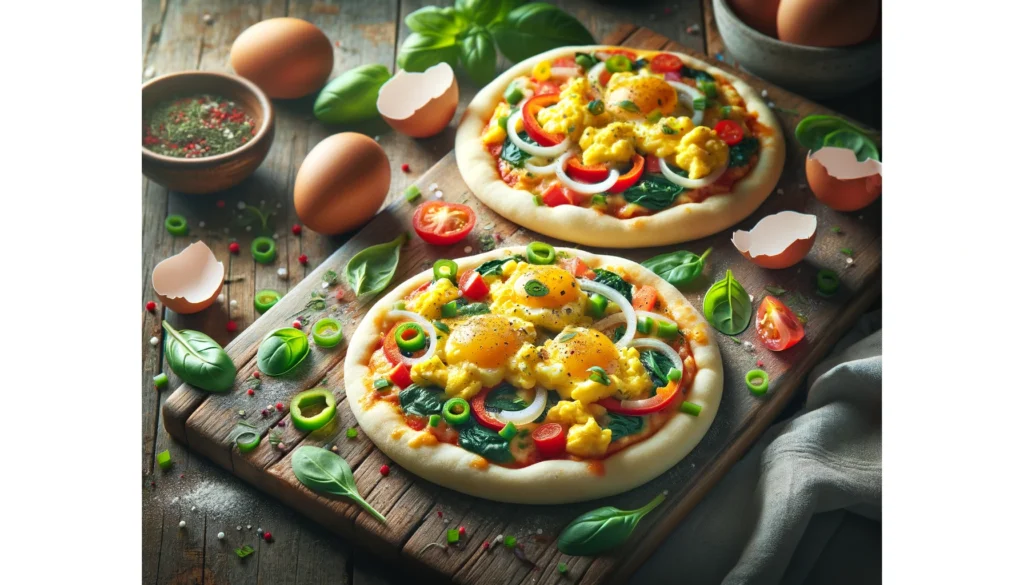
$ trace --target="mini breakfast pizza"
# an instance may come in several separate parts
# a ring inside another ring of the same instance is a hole
[[[723,385],[722,360],[707,323],[676,288],[633,261],[535,243],[525,247],[501,249],[455,261],[442,259],[374,304],[355,332],[344,364],[347,399],[362,429],[384,453],[402,467],[430,481],[467,494],[505,502],[544,504],[583,501],[627,491],[654,478],[682,460],[704,436],[718,411]]]
[[[599,46],[557,48],[517,64],[480,91],[468,107],[456,137],[456,160],[465,182],[481,201],[508,219],[537,232],[581,244],[608,247],[643,247],[689,241],[721,231],[751,214],[773,190],[781,174],[785,155],[784,139],[778,121],[754,89],[730,74],[683,54]]]

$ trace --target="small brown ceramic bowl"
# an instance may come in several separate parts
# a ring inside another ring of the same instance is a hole
[[[142,108],[144,116],[149,109],[169,99],[205,94],[220,96],[239,104],[257,123],[257,133],[246,143],[229,153],[201,158],[178,158],[158,154],[142,146],[142,171],[145,176],[171,190],[193,194],[211,193],[232,187],[250,176],[266,157],[274,139],[274,114],[271,102],[257,86],[241,77],[211,72],[190,71],[165,75],[151,80],[142,86]]]

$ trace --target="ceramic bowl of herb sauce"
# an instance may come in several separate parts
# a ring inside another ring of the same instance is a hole
[[[266,157],[274,138],[274,116],[272,104],[265,94],[254,84],[240,77],[218,73],[194,71],[170,74],[153,79],[142,86],[142,168],[144,176],[174,191],[196,194],[211,193],[235,186],[253,173]]]

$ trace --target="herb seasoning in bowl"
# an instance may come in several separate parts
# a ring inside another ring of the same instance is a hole
[[[162,76],[142,86],[143,108],[142,148],[143,174],[172,190],[188,193],[210,193],[234,186],[252,174],[265,158],[274,137],[274,117],[270,101],[255,85],[245,79],[225,74],[202,72],[186,72]]]

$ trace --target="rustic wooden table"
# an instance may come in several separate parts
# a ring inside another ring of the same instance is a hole
[[[395,583],[404,578],[265,495],[175,442],[164,432],[160,409],[169,392],[154,392],[151,377],[166,369],[160,347],[150,346],[149,338],[160,335],[160,318],[166,316],[174,325],[205,331],[224,345],[256,319],[251,297],[258,288],[290,289],[345,241],[346,237],[324,238],[306,230],[297,238],[288,229],[297,221],[291,201],[291,184],[298,165],[315,143],[343,128],[323,126],[311,116],[312,98],[277,102],[277,138],[266,161],[251,180],[234,189],[212,196],[183,196],[143,179],[142,304],[154,298],[148,279],[154,264],[184,248],[193,238],[171,239],[162,226],[169,213],[180,213],[189,219],[192,235],[202,239],[223,259],[232,238],[246,239],[245,228],[235,223],[234,207],[242,200],[271,212],[281,258],[287,259],[288,278],[256,269],[252,262],[229,262],[225,299],[213,308],[191,316],[142,312],[142,424],[143,578],[145,583]],[[239,0],[146,0],[142,10],[143,78],[190,69],[230,72],[229,46],[242,30],[263,19],[288,15],[313,21],[336,43],[334,75],[363,63],[383,63],[393,68],[398,47],[409,32],[401,20],[423,5],[451,3],[425,0],[322,1],[278,0],[250,3]],[[643,25],[698,51],[730,61],[714,25],[709,0],[633,2],[566,0],[552,2],[578,17],[599,40],[632,23]],[[388,202],[399,196],[407,185],[451,150],[455,134],[451,130],[431,139],[417,141],[395,134],[381,124],[359,129],[378,136],[392,163],[392,186]],[[881,126],[881,82],[859,92],[824,104],[876,128]],[[245,534],[258,552],[240,562],[227,542],[238,542]],[[155,455],[168,448],[176,464],[169,474],[156,468]],[[478,89],[468,79],[460,78],[461,106],[465,105]],[[257,527],[273,532],[274,543],[267,545],[255,538]],[[226,331],[229,319],[239,325],[235,334]],[[300,253],[308,257],[307,267],[297,261]],[[408,175],[399,169],[403,162],[411,166]],[[229,534],[223,543],[217,539],[219,531]]]

